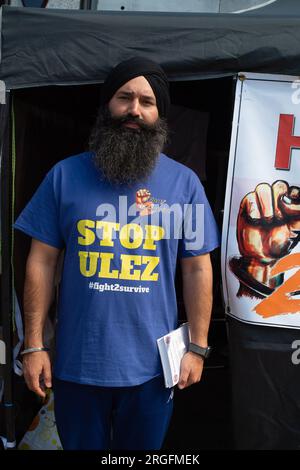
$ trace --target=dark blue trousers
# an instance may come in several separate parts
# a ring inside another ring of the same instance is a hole
[[[74,383],[55,379],[54,383],[55,413],[57,427],[63,448],[69,450],[157,450],[161,448],[171,417],[173,406],[173,390],[165,388],[162,377],[157,377],[139,386],[121,387],[101,387]]]

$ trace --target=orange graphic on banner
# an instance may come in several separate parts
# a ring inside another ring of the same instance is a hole
[[[296,273],[291,276],[279,287],[270,295],[256,306],[254,309],[258,314],[265,318],[273,316],[292,313],[300,313],[300,299],[292,299],[291,296],[300,290],[300,269]],[[300,266],[300,253],[290,254],[278,261],[271,271],[271,276],[274,276],[283,273]]]

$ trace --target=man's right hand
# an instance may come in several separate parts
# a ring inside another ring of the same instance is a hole
[[[41,397],[43,398],[47,397],[45,392],[46,388],[51,388],[52,384],[51,364],[50,359],[48,352],[44,351],[39,351],[37,352],[32,352],[24,355],[23,360],[23,372],[26,383],[29,389],[31,390]]]

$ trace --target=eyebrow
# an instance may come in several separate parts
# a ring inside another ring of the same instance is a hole
[[[120,91],[116,94],[121,95],[131,97],[135,95],[135,92],[133,91]],[[155,103],[155,98],[150,95],[142,94],[142,98],[146,99]]]

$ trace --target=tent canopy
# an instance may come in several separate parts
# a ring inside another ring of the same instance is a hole
[[[39,86],[96,83],[102,83],[110,68],[123,59],[136,55],[144,55],[159,62],[165,67],[170,80],[177,81],[222,77],[235,74],[240,71],[249,71],[295,75],[300,74],[300,16],[276,16],[220,14],[139,13],[119,12],[105,12],[3,7],[1,33],[2,39],[0,71],[0,79],[5,81],[7,89],[13,89]]]

